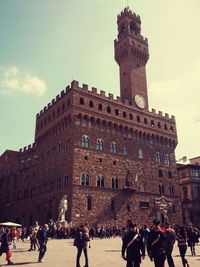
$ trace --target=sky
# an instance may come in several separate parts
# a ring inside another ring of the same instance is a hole
[[[84,83],[108,93],[113,93],[115,97],[119,95],[119,71],[118,66],[114,59],[114,40],[117,36],[117,16],[127,4],[127,0],[6,0],[0,0],[0,141],[0,156],[6,149],[17,150],[34,142],[35,123],[36,115],[45,106],[73,80],[79,81],[80,85]],[[188,159],[200,156],[199,138],[200,134],[200,64],[200,34],[199,30],[200,20],[200,0],[129,0],[128,4],[131,10],[140,15],[142,23],[142,35],[148,38],[150,57],[146,67],[149,102],[150,107],[176,117],[178,140],[176,151],[177,161],[186,155]]]

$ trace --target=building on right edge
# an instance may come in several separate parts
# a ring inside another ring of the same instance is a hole
[[[183,222],[187,224],[193,224],[199,227],[200,227],[200,156],[190,159],[190,164],[177,164],[178,175],[179,179],[179,183],[181,190],[182,207],[183,215]]]

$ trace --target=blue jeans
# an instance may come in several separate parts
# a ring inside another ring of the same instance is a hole
[[[44,244],[40,244],[39,253],[39,260],[41,260],[44,256],[46,252],[47,248],[46,243],[42,243]]]

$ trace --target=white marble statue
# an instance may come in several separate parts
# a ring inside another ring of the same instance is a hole
[[[62,199],[60,200],[59,207],[59,213],[58,220],[59,222],[63,222],[66,221],[65,218],[65,214],[67,210],[68,206],[67,197],[67,195],[64,195]]]

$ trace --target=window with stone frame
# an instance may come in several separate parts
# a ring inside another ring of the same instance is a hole
[[[65,188],[66,186],[67,188],[69,181],[69,176],[67,175],[68,176],[64,176],[64,184],[63,182]]]
[[[102,104],[100,102],[98,105],[98,109],[102,111]]]
[[[112,185],[112,189],[118,189],[119,187],[119,185],[117,177],[112,177],[111,181]]]
[[[90,100],[89,103],[89,107],[92,107],[93,109],[94,105],[94,104],[92,100]]]
[[[163,173],[162,170],[159,169],[158,171],[158,175],[159,177],[163,177]]]
[[[89,148],[89,137],[85,135],[83,135],[82,138],[81,143],[82,147],[87,148]]]
[[[171,184],[169,187],[169,192],[170,196],[174,196],[174,188]]]
[[[102,175],[98,175],[97,178],[97,187],[104,187],[104,177]]]
[[[165,156],[165,164],[169,166],[170,164],[170,157],[167,153]]]
[[[84,98],[81,97],[80,100],[80,104],[83,105],[84,105]]]
[[[164,185],[161,183],[159,183],[159,193],[160,195],[164,195]]]
[[[126,144],[123,146],[123,152],[124,156],[128,156],[128,148]]]
[[[26,162],[26,168],[32,167],[31,166],[31,158],[28,158]]]
[[[156,152],[155,159],[156,163],[161,163],[161,156],[159,152]]]
[[[82,173],[81,176],[81,185],[84,186],[89,186],[89,179],[90,181],[89,176],[87,173]]]
[[[88,196],[87,199],[87,209],[88,211],[92,210],[92,200],[91,196]]]
[[[59,189],[61,188],[61,179],[59,177],[56,181],[56,188]]]
[[[143,159],[144,158],[143,154],[143,150],[142,149],[138,149],[138,158]]]
[[[96,144],[96,149],[100,151],[103,151],[103,140],[98,138]]]
[[[111,113],[111,107],[109,106],[107,106],[107,113]]]
[[[117,146],[115,142],[112,142],[110,148],[111,153],[116,154],[117,152]]]

